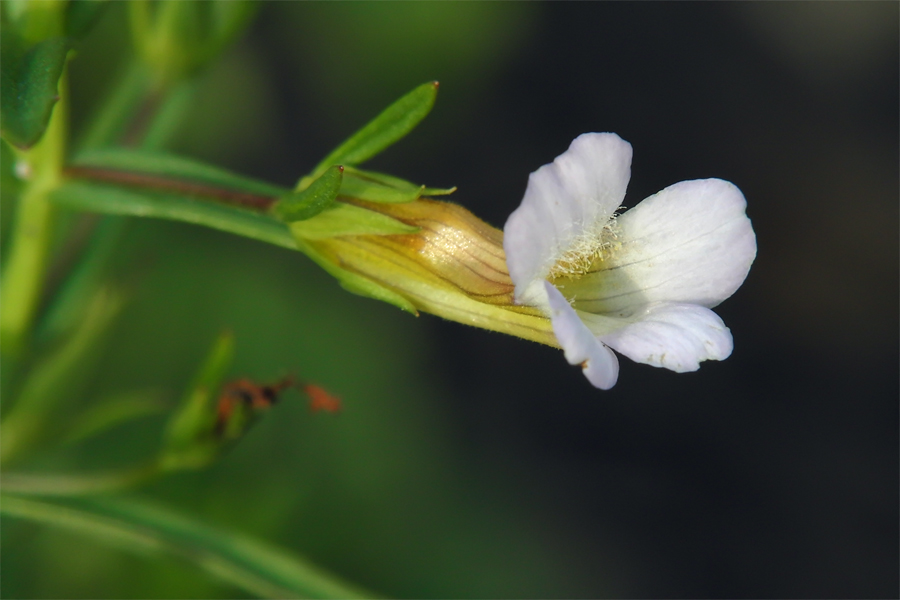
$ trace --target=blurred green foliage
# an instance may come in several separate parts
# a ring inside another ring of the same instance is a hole
[[[632,184],[638,196],[683,178],[714,175],[732,178],[747,192],[760,237],[760,275],[749,278],[744,305],[725,305],[739,344],[732,361],[678,381],[655,372],[632,371],[634,386],[603,397],[585,391],[554,352],[463,330],[453,346],[443,325],[342,291],[333,279],[298,253],[203,228],[152,220],[129,221],[107,271],[129,292],[93,378],[64,399],[69,409],[88,409],[147,390],[168,412],[141,412],[91,439],[71,439],[86,426],[71,411],[56,415],[67,445],[32,457],[27,466],[42,473],[128,467],[158,452],[166,423],[215,337],[227,327],[237,342],[230,376],[270,382],[290,373],[317,382],[343,399],[341,414],[310,413],[301,394],[291,391],[228,453],[208,470],[173,474],[133,492],[210,525],[280,545],[375,593],[399,597],[536,597],[896,595],[877,583],[896,562],[882,503],[897,489],[883,484],[885,464],[893,477],[896,451],[886,460],[881,448],[896,420],[895,271],[883,267],[895,258],[896,184],[882,185],[883,174],[896,169],[895,124],[878,120],[880,102],[897,108],[875,78],[818,88],[751,33],[754,20],[804,50],[803,59],[834,75],[809,49],[830,46],[816,25],[824,11],[835,28],[850,4],[736,7],[635,5],[549,7],[538,3],[266,3],[249,35],[201,73],[165,148],[288,187],[375,112],[421,81],[441,80],[440,109],[400,146],[379,157],[409,179],[461,185],[464,204],[479,202],[500,221],[518,201],[527,175],[583,130],[613,130],[643,142],[641,164],[662,167]],[[6,518],[1,529],[3,598],[245,597],[245,592],[199,574],[193,565],[170,557],[131,555],[78,534]],[[70,64],[75,148],[94,110],[133,57],[125,3],[110,3]],[[6,241],[15,186],[12,152],[3,142],[0,157],[0,224]],[[866,232],[853,229],[853,243],[835,243],[836,232],[846,235],[850,199]],[[893,62],[859,58],[872,73],[897,72]],[[448,168],[468,167],[481,186],[472,190]]]
[[[127,276],[133,291],[103,358],[99,377],[69,401],[84,408],[135,389],[157,389],[174,404],[212,337],[225,326],[233,332],[237,348],[231,373],[268,381],[291,372],[318,383],[342,397],[345,409],[339,415],[311,414],[294,391],[220,462],[206,471],[161,479],[143,493],[170,503],[210,524],[218,523],[292,548],[365,587],[390,595],[462,595],[475,588],[488,595],[509,594],[510,582],[523,593],[551,583],[554,571],[508,508],[493,507],[470,493],[458,477],[436,398],[442,394],[428,365],[430,341],[420,324],[392,308],[340,293],[339,288],[304,257],[243,239],[176,224],[130,222],[125,245],[116,260],[115,272]],[[366,68],[357,76],[325,58],[319,67],[343,69],[343,76],[306,81],[310,88],[327,94],[331,108],[301,117],[314,120],[338,115],[349,97],[339,82],[355,78],[354,87],[371,91],[341,118],[333,144],[383,100],[423,71],[463,79],[482,77],[522,33],[497,13],[525,22],[532,9],[484,5],[426,8],[412,4],[381,13],[373,6],[359,5],[362,21],[347,21],[360,50],[374,42],[384,54],[380,72]],[[168,560],[137,561],[84,538],[18,521],[5,523],[2,543],[17,550],[4,556],[4,597],[103,597],[232,596],[237,593]],[[274,123],[266,123],[275,82],[259,75],[261,56],[239,46],[202,77],[193,104],[169,147],[234,164],[270,145]],[[50,471],[125,467],[154,454],[160,443],[161,417],[150,414],[68,447],[65,454],[48,452],[32,464]],[[122,67],[109,65],[110,57],[128,51],[120,35],[125,16],[121,7],[113,6],[81,49],[73,67],[76,133],[112,80],[92,82],[100,72],[120,76]],[[312,4],[304,15],[287,3],[265,8],[305,28],[326,16]],[[449,17],[478,27],[463,43],[453,34],[438,40]],[[324,57],[346,51],[346,41],[327,35],[311,42]],[[408,51],[410,43],[443,48],[431,55]],[[288,47],[288,57],[305,57],[310,46]],[[298,176],[313,166],[297,164]],[[421,29],[423,17],[434,26]]]

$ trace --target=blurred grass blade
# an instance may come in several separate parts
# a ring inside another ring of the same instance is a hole
[[[112,92],[97,108],[89,121],[89,126],[76,146],[80,151],[75,156],[87,156],[87,152],[118,145],[135,146],[145,150],[158,149],[165,147],[181,126],[186,113],[195,96],[197,86],[194,80],[181,81],[161,91],[154,87],[156,83],[151,70],[146,64],[133,61],[127,73],[119,79]],[[135,150],[120,148],[117,152],[128,153]]]
[[[71,45],[67,38],[57,37],[44,40],[29,48],[25,47],[25,42],[6,26],[0,42],[0,52],[3,58],[0,68],[0,119],[3,138],[19,148],[28,148],[39,140],[47,127],[55,103],[59,100],[58,83],[66,63],[66,57]]]
[[[280,198],[278,202],[273,208],[275,214],[285,221],[289,222],[306,220],[320,213],[329,206],[333,204],[342,186],[343,173],[344,167],[337,165],[328,169],[305,189],[301,191],[294,191]]]
[[[409,133],[432,109],[437,95],[438,83],[434,81],[419,86],[395,102],[331,153],[313,170],[312,177],[317,177],[329,167],[338,164],[354,166],[373,157]]]
[[[61,474],[4,472],[0,477],[0,486],[5,494],[19,494],[41,496],[67,496],[65,497],[105,494],[112,492],[120,492],[147,483],[160,475],[161,471],[156,460],[136,467],[85,473],[74,473],[68,472]]]
[[[111,93],[94,111],[88,122],[88,128],[78,141],[76,148],[86,151],[116,144],[130,126],[151,88],[153,82],[151,70],[141,63],[133,61],[127,72],[119,77]]]
[[[81,441],[124,423],[165,412],[168,408],[161,398],[161,391],[154,389],[146,389],[121,393],[92,406],[76,417],[72,419],[67,432],[62,439],[62,443],[73,443]]]
[[[108,6],[110,0],[75,0],[67,3],[65,10],[65,33],[69,36],[80,38],[87,34],[98,20],[102,13]]]
[[[36,331],[36,337],[40,343],[46,343],[69,332],[77,327],[92,296],[107,277],[110,265],[116,255],[120,250],[118,245],[125,232],[126,220],[118,217],[102,217],[100,222],[93,230],[87,247],[75,266],[52,297]]]
[[[153,151],[118,148],[88,150],[78,155],[74,163],[75,170],[80,167],[121,171],[126,175],[130,172],[143,177],[153,175],[162,178],[212,186],[262,196],[277,197],[290,193],[289,189],[281,187],[233,173],[217,167],[176,155]]]
[[[71,399],[76,398],[80,388],[87,381],[100,357],[103,340],[124,304],[125,298],[119,290],[105,286],[95,293],[85,312],[77,329],[52,353],[32,369],[12,407],[0,425],[0,459],[4,464],[23,453],[32,446],[48,439],[50,433],[48,429],[58,428],[59,423],[53,421],[53,413]]]
[[[0,503],[0,512],[7,517],[26,519],[83,534],[126,551],[154,555],[167,553],[183,558],[220,580],[238,587],[246,592],[265,598],[360,598],[373,596],[354,588],[286,551],[249,537],[216,529],[164,508],[122,499],[74,499],[47,501],[4,494]]]
[[[201,225],[294,250],[298,248],[286,225],[273,216],[179,194],[84,181],[67,181],[51,194],[51,201],[72,209],[103,213],[168,219]]]

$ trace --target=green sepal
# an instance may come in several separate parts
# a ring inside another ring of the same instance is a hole
[[[325,239],[337,236],[356,235],[385,235],[408,234],[416,233],[419,229],[382,214],[353,205],[342,202],[335,202],[332,206],[310,219],[291,223],[289,227],[295,239]]]
[[[422,185],[418,185],[397,177],[381,173],[353,168],[347,168],[347,174],[350,174],[363,180],[367,180],[375,184],[396,189],[405,189],[414,188],[422,190],[422,196],[439,196],[453,194],[457,189],[455,186],[451,188],[433,188]]]
[[[342,288],[354,294],[385,302],[412,314],[418,317],[418,312],[415,306],[405,297],[382,286],[363,276],[342,269],[323,256],[302,238],[297,238],[298,249],[305,254],[328,273],[337,279]]]
[[[434,81],[419,86],[392,104],[328,155],[312,172],[311,177],[317,177],[329,167],[336,164],[357,165],[373,157],[409,133],[432,109],[437,95],[438,83]]]
[[[30,47],[13,31],[6,27],[0,42],[0,52],[3,58],[0,64],[0,119],[3,138],[13,145],[23,149],[29,148],[41,138],[49,122],[53,108],[58,99],[58,82],[63,72],[71,45],[69,38],[55,37],[41,41]]]
[[[412,183],[409,187],[399,188],[386,186],[367,179],[355,176],[347,176],[340,190],[342,196],[373,202],[388,203],[405,203],[417,200],[420,196],[424,186],[415,187]]]
[[[73,167],[88,167],[133,172],[143,175],[156,175],[170,179],[182,180],[187,182],[207,184],[232,190],[267,196],[277,197],[290,193],[288,189],[233,173],[226,170],[191,159],[168,153],[120,148],[106,148],[87,151],[77,155]]]
[[[373,202],[392,203],[403,203],[417,200],[420,196],[446,195],[454,192],[456,188],[445,189],[429,188],[423,185],[417,185],[405,180],[388,175],[346,167],[344,181],[341,190],[341,195]]]
[[[351,293],[381,301],[391,304],[415,316],[419,314],[415,306],[403,296],[375,283],[370,280],[360,276],[353,275],[352,277],[339,278],[339,282],[342,288]]]
[[[344,167],[337,165],[328,169],[317,179],[302,191],[293,191],[281,197],[272,209],[275,215],[286,222],[291,222],[307,220],[317,215],[334,203],[342,186]]]

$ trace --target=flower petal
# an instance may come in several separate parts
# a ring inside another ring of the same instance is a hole
[[[575,311],[561,293],[548,282],[544,282],[545,289],[549,302],[553,329],[557,339],[564,351],[565,356],[570,365],[582,365],[585,375],[591,384],[600,389],[607,390],[615,385],[618,375],[618,361],[614,353],[597,339],[581,321]]]
[[[629,179],[632,153],[631,145],[615,134],[607,133],[587,133],[576,138],[566,152],[556,158],[553,163],[543,166],[530,175],[528,185],[521,205],[511,214],[504,227],[504,248],[511,277],[516,286],[516,300],[530,305],[528,289],[533,282],[545,279],[556,262],[571,246],[580,235],[605,224],[622,202]]]
[[[756,255],[756,239],[750,221],[745,214],[746,202],[740,190],[731,183],[718,179],[679,182],[646,199],[617,219],[621,246],[596,270],[581,278],[570,293],[577,294],[576,308],[591,312],[627,314],[629,310],[657,302],[682,302],[712,307],[731,296],[743,282]]]
[[[602,337],[601,341],[636,362],[669,369],[678,373],[698,370],[700,361],[709,360],[724,360],[732,353],[733,341],[730,331],[716,314],[707,308],[695,305],[670,303],[658,305],[647,309],[645,314],[632,317],[641,319]]]

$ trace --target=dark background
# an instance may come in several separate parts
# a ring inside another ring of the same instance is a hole
[[[286,402],[223,461],[204,473],[174,476],[139,493],[214,523],[275,541],[380,594],[405,597],[897,597],[898,582],[898,3],[288,3],[266,4],[248,33],[204,79],[199,102],[175,144],[176,150],[288,186],[386,104],[423,81],[441,80],[440,97],[432,115],[412,134],[368,166],[434,186],[459,186],[453,199],[499,228],[521,199],[529,173],[564,151],[575,136],[588,131],[615,131],[635,146],[628,206],[676,181],[716,176],[743,189],[760,251],[745,285],[717,310],[734,333],[735,350],[730,359],[682,376],[622,359],[619,382],[611,392],[596,391],[555,349],[425,316],[414,319],[389,306],[349,295],[301,255],[177,223],[137,223],[130,239],[144,271],[141,293],[129,308],[112,343],[97,396],[135,387],[161,388],[175,398],[217,331],[231,326],[239,342],[235,374],[266,380],[294,370],[343,396],[342,415],[310,415],[299,400]],[[65,534],[34,527],[20,534],[17,557],[4,556],[4,597],[239,597],[173,560],[144,561]],[[114,5],[72,68],[76,117],[84,114],[122,62],[109,47],[126,46],[123,9]],[[140,454],[154,445],[160,423],[147,422],[107,436],[75,455],[86,465]]]

